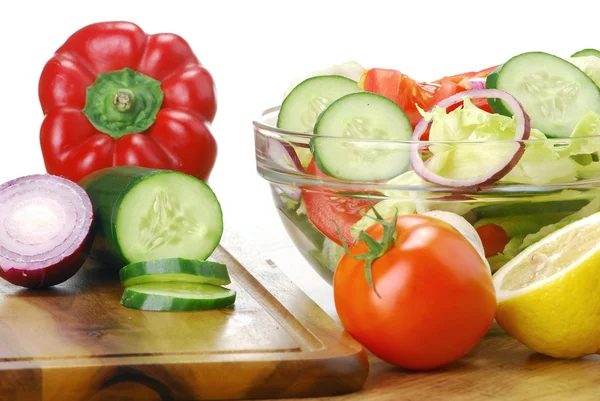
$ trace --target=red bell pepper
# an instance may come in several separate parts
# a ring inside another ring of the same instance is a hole
[[[41,126],[40,141],[47,173],[65,177],[77,182],[94,171],[110,166],[135,165],[152,168],[178,170],[207,181],[216,160],[217,144],[208,127],[215,117],[216,103],[213,77],[200,63],[188,43],[178,35],[165,33],[149,35],[136,25],[128,22],[103,22],[86,26],[69,37],[46,64],[39,80],[39,98],[45,118]]]

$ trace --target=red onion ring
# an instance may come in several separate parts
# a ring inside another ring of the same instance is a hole
[[[521,141],[529,139],[530,135],[530,118],[520,103],[511,95],[503,91],[495,89],[485,89],[481,90],[472,90],[458,93],[439,102],[431,110],[437,107],[446,108],[463,101],[465,97],[472,98],[497,98],[506,102],[511,109],[516,121],[516,126],[513,151],[509,152],[504,163],[494,167],[479,176],[467,179],[452,179],[443,177],[429,170],[421,158],[419,141],[432,122],[422,119],[417,125],[413,133],[410,154],[412,167],[416,174],[426,181],[443,186],[459,188],[474,187],[495,182],[506,175],[519,161],[525,150],[525,146]]]
[[[268,138],[267,141],[267,150],[266,148],[267,157],[285,170],[295,172],[303,172],[305,171],[295,151],[291,145],[282,143],[274,138]],[[277,185],[278,188],[290,198],[296,201],[300,200],[302,193],[299,187],[295,185]]]

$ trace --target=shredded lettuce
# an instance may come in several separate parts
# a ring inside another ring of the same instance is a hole
[[[600,176],[600,114],[590,111],[582,117],[582,118],[576,126],[569,140],[568,146],[564,147],[560,152],[562,157],[567,157],[571,159],[576,167],[577,177],[583,179],[595,178]]]
[[[545,135],[536,129],[532,129],[530,139],[533,139],[527,142],[525,152],[515,167],[499,181],[523,184],[543,185],[551,183],[569,182],[577,180],[577,163],[572,159],[560,154],[560,148],[556,147],[553,140],[546,140]]]
[[[375,216],[374,209],[384,218],[391,218],[395,215],[414,214],[416,211],[415,203],[408,199],[388,199],[377,203],[357,222],[351,227],[351,235],[356,241],[361,231],[365,230],[377,222],[373,219]]]
[[[439,175],[459,179],[470,178],[478,175],[488,166],[505,162],[507,154],[513,150],[512,141],[515,135],[516,123],[514,118],[485,112],[474,105],[466,96],[462,106],[447,114],[444,109],[436,108],[430,113],[424,113],[425,118],[432,121],[429,137],[431,141],[462,141],[456,144],[450,143],[431,145],[429,149],[433,155],[427,162],[428,168]],[[500,182],[537,185],[576,180],[578,164],[562,152],[565,146],[555,146],[554,141],[549,141],[541,131],[532,128],[530,137],[523,155],[517,164]],[[503,144],[496,141],[508,141]]]
[[[541,240],[552,233],[578,220],[582,219],[600,211],[600,197],[596,197],[588,204],[577,211],[561,219],[557,222],[543,226],[538,231],[523,236],[512,238],[506,246],[501,254],[488,259],[492,268],[492,272],[516,256],[522,251],[531,245]]]

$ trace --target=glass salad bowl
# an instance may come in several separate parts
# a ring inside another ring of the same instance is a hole
[[[581,135],[582,130],[590,133],[600,122],[582,120],[575,132],[570,137],[550,138],[532,129],[528,139],[512,139],[515,133],[503,137],[502,130],[510,130],[510,123],[493,125],[469,114],[465,103],[462,123],[467,125],[465,137],[440,140],[421,136],[420,140],[367,139],[352,135],[300,133],[276,128],[279,107],[268,109],[254,123],[257,172],[268,181],[275,207],[292,241],[311,266],[326,280],[331,283],[335,269],[344,252],[342,240],[348,243],[355,242],[360,232],[375,223],[373,208],[385,219],[397,214],[429,213],[447,220],[468,237],[486,259],[493,273],[527,247],[567,224],[600,211],[600,135]],[[315,149],[323,149],[319,165],[332,164],[337,174],[326,174],[318,166],[314,157]],[[492,130],[499,139],[491,140],[482,132]],[[464,120],[474,117],[471,128]]]

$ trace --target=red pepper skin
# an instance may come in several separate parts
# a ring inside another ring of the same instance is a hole
[[[45,118],[40,129],[40,143],[47,172],[78,182],[92,172],[109,166],[132,165],[181,171],[207,181],[216,160],[217,144],[209,129],[216,113],[215,85],[211,74],[203,67],[186,41],[178,35],[165,33],[149,35],[136,25],[129,22],[102,22],[87,26],[71,35],[44,67],[39,82],[39,99]],[[82,111],[86,104],[86,89],[94,83],[98,74],[124,69],[129,68],[159,81],[164,98],[153,125],[144,132],[126,134],[118,139],[95,128]]]

